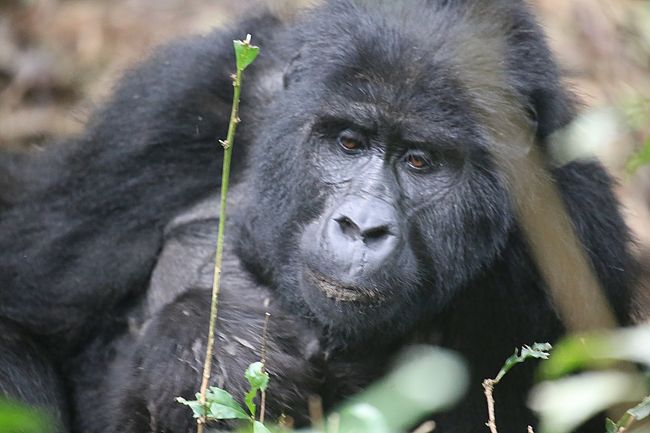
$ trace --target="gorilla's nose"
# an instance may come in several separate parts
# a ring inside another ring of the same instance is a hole
[[[328,249],[334,261],[339,267],[348,271],[350,276],[365,271],[374,271],[396,254],[399,242],[399,225],[394,207],[379,199],[368,199],[356,198],[347,201],[337,209],[327,223],[325,234]]]

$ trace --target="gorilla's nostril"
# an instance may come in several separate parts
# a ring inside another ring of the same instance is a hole
[[[342,217],[341,217],[336,220],[342,227],[346,227],[350,228],[356,226],[348,217],[344,216]]]
[[[362,231],[361,236],[367,241],[373,241],[380,240],[390,235],[391,233],[388,226],[387,225],[375,227]]]
[[[342,216],[334,220],[338,223],[341,230],[345,235],[355,238],[360,236],[361,234],[360,228],[358,227],[356,223],[346,216]]]

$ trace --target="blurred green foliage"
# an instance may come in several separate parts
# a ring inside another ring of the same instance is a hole
[[[550,380],[541,383],[534,388],[530,400],[530,407],[540,415],[540,425],[538,433],[568,433],[595,415],[617,405],[623,404],[630,408],[618,421],[608,420],[602,430],[608,432],[624,432],[633,424],[648,417],[650,413],[650,401],[647,397],[650,393],[650,384],[644,371],[650,369],[650,326],[644,325],[633,328],[616,330],[585,335],[570,336],[557,344],[551,359],[542,364],[540,370],[541,376]]]
[[[33,408],[5,399],[0,399],[0,432],[5,433],[47,433],[52,431],[52,423],[48,416],[43,412],[37,409]]]

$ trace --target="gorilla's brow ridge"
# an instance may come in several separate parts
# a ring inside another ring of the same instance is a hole
[[[374,134],[382,132],[388,132],[391,138],[401,143],[400,147],[457,151],[468,150],[468,143],[476,142],[476,138],[462,131],[455,131],[450,129],[443,119],[438,122],[407,113],[401,112],[383,107],[378,104],[367,102],[350,101],[346,103],[334,104],[330,103],[323,111],[316,115],[317,123],[322,123],[344,127],[350,127],[368,133]]]

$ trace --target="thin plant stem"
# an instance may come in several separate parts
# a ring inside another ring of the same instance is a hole
[[[266,356],[268,337],[268,326],[270,318],[270,313],[266,312],[263,332],[262,343],[261,359],[262,367],[262,371],[265,371]],[[265,416],[266,394],[266,390],[262,389],[261,392],[260,412],[259,421],[264,424]]]
[[[488,421],[485,425],[489,427],[491,433],[498,433],[496,422],[495,409],[495,403],[493,395],[494,387],[498,381],[491,379],[485,379],[483,383],[484,393],[485,394],[488,407]]]
[[[214,348],[216,321],[218,309],[218,298],[220,290],[220,279],[222,268],[222,260],[226,217],[227,195],[229,187],[230,170],[235,133],[240,120],[238,116],[243,70],[238,68],[233,78],[234,95],[226,141],[220,141],[225,150],[223,162],[221,190],[221,197],[217,244],[216,249],[209,322],[208,338],[200,391],[200,402],[204,407],[206,404],[206,395],[211,373]],[[197,433],[203,433],[207,418],[203,416],[197,419]]]

